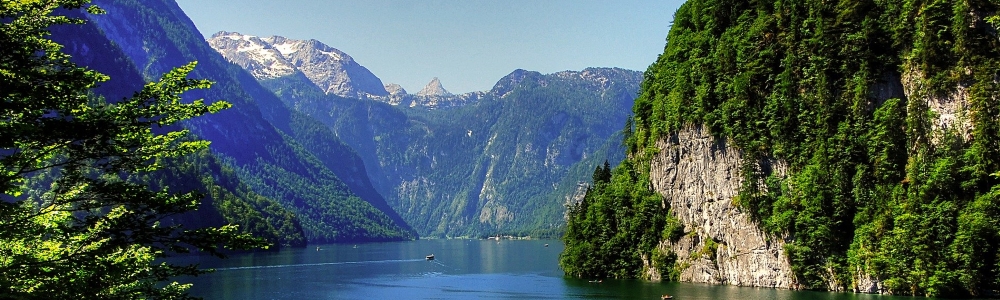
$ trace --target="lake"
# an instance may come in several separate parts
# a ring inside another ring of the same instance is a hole
[[[197,263],[206,268],[216,268],[217,272],[181,281],[194,283],[191,294],[208,299],[547,299],[658,299],[663,294],[675,295],[675,299],[762,299],[828,299],[832,300],[865,299],[889,300],[926,298],[896,297],[843,293],[809,292],[682,283],[655,283],[632,280],[608,280],[598,283],[564,277],[558,266],[558,256],[563,247],[559,240],[420,240],[390,243],[314,245],[303,249],[289,249],[278,252],[238,254],[224,260],[207,257],[183,257],[170,260],[179,263]],[[427,254],[434,254],[437,259],[430,261],[424,259]]]

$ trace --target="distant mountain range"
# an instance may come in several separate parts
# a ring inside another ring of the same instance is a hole
[[[272,36],[263,38],[231,32],[218,32],[208,40],[209,44],[226,58],[247,70],[257,79],[272,79],[300,72],[321,89],[324,93],[354,98],[385,97],[389,95],[380,80],[366,68],[360,65],[348,54],[315,40],[295,40],[277,36]]]
[[[438,78],[433,78],[422,90],[415,94],[409,94],[398,84],[383,84],[381,80],[346,53],[315,40],[295,40],[279,36],[261,37],[231,32],[221,31],[207,39],[210,45],[227,59],[249,71],[257,80],[266,80],[301,74],[318,87],[323,93],[348,98],[368,99],[408,107],[421,107],[430,109],[462,106],[482,99],[483,94],[478,92],[455,95],[446,90]]]
[[[584,191],[595,167],[609,160],[612,164],[622,160],[620,126],[628,116],[643,75],[639,72],[613,68],[595,68],[546,74],[518,69],[498,81],[490,91],[451,94],[436,78],[414,95],[395,84],[386,84],[347,54],[315,40],[302,41],[273,36],[264,38],[223,31],[205,40],[173,0],[93,0],[109,13],[85,16],[90,24],[56,30],[55,35],[79,63],[110,75],[112,80],[95,91],[109,99],[124,97],[174,67],[193,61],[200,62],[191,77],[214,80],[214,88],[186,93],[187,99],[223,99],[234,104],[234,108],[183,123],[196,136],[211,141],[211,151],[170,163],[166,171],[141,178],[154,186],[177,186],[209,195],[199,212],[175,218],[172,222],[203,226],[232,223],[281,245],[298,246],[308,243],[406,240],[419,236],[470,237],[498,234],[557,234],[564,224],[564,206]]]
[[[261,72],[258,66],[279,65],[274,70],[285,70],[282,64],[272,63],[270,59],[282,56],[270,40],[288,40],[280,37],[261,38],[229,32],[220,32],[208,39],[210,45],[229,60],[249,71],[269,75],[256,77],[262,84],[278,95],[287,105],[324,123],[361,156],[373,184],[395,210],[423,236],[480,236],[497,233],[540,234],[557,232],[563,223],[564,206],[582,193],[594,168],[607,160],[616,164],[621,158],[619,124],[624,124],[642,78],[642,72],[613,68],[594,68],[546,74],[519,69],[500,79],[491,90],[455,95],[448,92],[436,77],[417,94],[410,94],[397,84],[384,85],[389,97],[367,94],[362,97],[353,97],[329,92],[323,83],[332,80],[298,68],[280,74],[276,71]],[[329,46],[312,41],[302,43],[331,51]],[[255,47],[247,41],[260,41],[266,43]],[[342,82],[359,82],[348,78],[336,78]],[[329,65],[340,62],[325,60]]]

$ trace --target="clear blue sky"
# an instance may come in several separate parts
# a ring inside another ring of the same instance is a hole
[[[176,0],[205,36],[224,30],[259,36],[279,35],[295,39],[316,39],[349,54],[386,83],[398,83],[411,93],[417,92],[434,77],[438,77],[446,89],[454,93],[489,90],[498,79],[519,68],[547,73],[591,67],[619,67],[642,71],[662,52],[674,12],[683,0],[509,0],[497,1],[475,0],[280,0]]]

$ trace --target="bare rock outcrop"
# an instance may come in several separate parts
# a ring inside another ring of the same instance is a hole
[[[742,152],[734,147],[730,147],[725,140],[715,138],[700,126],[692,126],[683,130],[658,143],[659,153],[652,159],[650,174],[654,189],[665,197],[674,215],[684,223],[686,233],[678,242],[662,241],[659,247],[659,251],[673,251],[677,256],[677,265],[681,268],[680,281],[690,282],[776,288],[797,288],[797,282],[783,250],[785,242],[782,237],[771,236],[762,231],[749,215],[732,203],[742,184],[741,166],[743,162]],[[782,161],[765,161],[760,163],[780,175],[784,175],[786,167]]]

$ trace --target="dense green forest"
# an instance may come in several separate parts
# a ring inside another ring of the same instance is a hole
[[[999,0],[960,1],[924,0],[886,1],[747,1],[691,0],[677,10],[664,53],[648,69],[625,137],[629,158],[615,169],[609,182],[597,182],[584,201],[572,208],[562,265],[569,275],[588,277],[639,277],[642,257],[653,255],[667,277],[680,266],[667,255],[657,255],[650,243],[677,238],[676,222],[649,190],[649,158],[659,151],[655,142],[693,125],[705,124],[717,138],[727,138],[749,158],[743,169],[744,185],[734,203],[750,213],[764,231],[792,237],[784,250],[799,281],[807,289],[848,289],[863,275],[880,280],[889,293],[940,296],[982,295],[1000,290],[1000,123],[1000,41],[997,34]],[[790,164],[787,177],[765,173],[754,161],[777,158]],[[629,230],[636,223],[652,230]]]
[[[125,180],[131,183],[148,186],[151,190],[172,193],[184,193],[195,192],[200,198],[196,210],[174,215],[161,221],[163,225],[170,226],[177,225],[193,228],[217,227],[232,224],[238,225],[241,232],[262,238],[271,245],[270,249],[276,250],[285,247],[305,246],[306,241],[298,216],[274,200],[255,193],[237,177],[234,170],[221,163],[207,150],[203,149],[184,157],[160,158],[153,162],[159,167],[157,171],[130,174]],[[51,169],[44,172],[37,172],[31,175],[25,183],[24,194],[26,199],[43,199],[51,192],[49,186],[62,175],[56,170]]]
[[[266,240],[277,248],[303,246],[307,243],[298,216],[275,200],[260,195],[254,192],[238,178],[235,171],[221,163],[207,150],[202,150],[194,154],[179,158],[162,160],[156,163],[162,166],[161,171],[134,176],[131,180],[149,185],[153,190],[182,191],[196,191],[205,196],[201,201],[198,210],[168,219],[169,223],[183,225],[196,228],[229,224],[239,225],[241,231]]]
[[[563,239],[566,247],[560,258],[560,263],[567,275],[585,278],[641,278],[644,271],[642,260],[644,256],[653,261],[668,278],[672,278],[674,258],[664,256],[654,249],[661,239],[674,238],[670,236],[683,234],[683,228],[675,218],[671,218],[661,204],[662,197],[651,190],[648,176],[633,165],[631,160],[626,160],[613,169],[608,165],[598,167],[593,173],[593,184],[587,191],[583,200],[568,207],[569,219]]]

